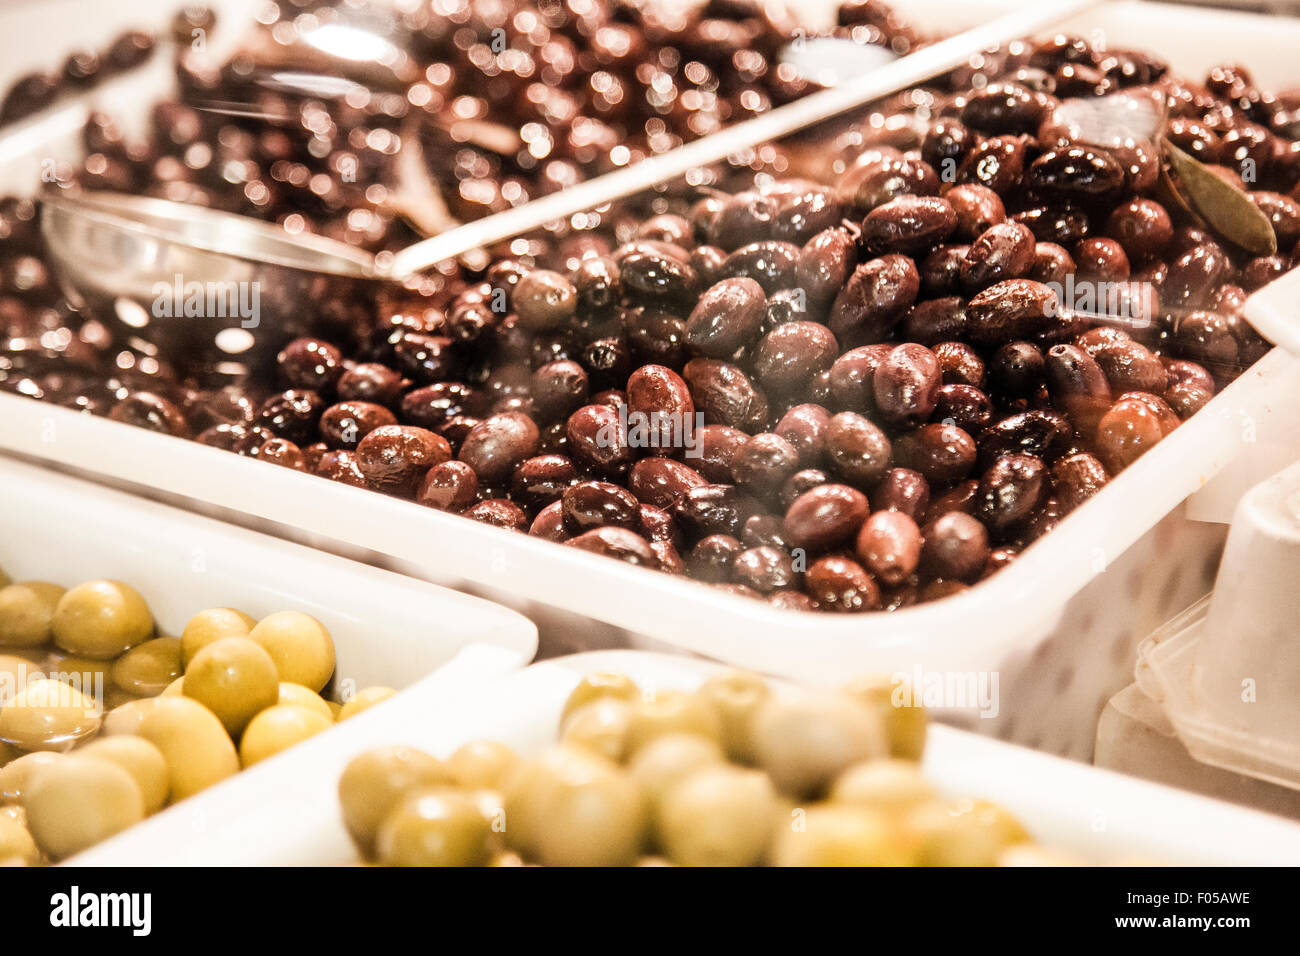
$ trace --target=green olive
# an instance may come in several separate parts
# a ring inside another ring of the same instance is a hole
[[[450,783],[450,774],[441,760],[414,748],[399,746],[390,746],[369,751],[351,759],[340,778],[338,787],[344,825],[363,856],[372,859],[377,831],[382,821],[403,795],[421,787]]]
[[[328,703],[320,695],[301,685],[281,681],[278,686],[279,690],[277,703],[283,705],[304,707],[317,712],[330,721],[334,723],[335,716]]]
[[[507,825],[506,838],[511,847],[545,865],[560,866],[628,865],[639,856],[647,829],[647,811],[641,794],[629,775],[612,762],[582,748],[560,744],[521,764],[507,782],[504,795]]]
[[[52,637],[51,625],[56,607],[65,590],[57,585],[41,581],[31,581],[7,585],[0,589],[0,646],[17,647],[35,647],[47,643]]]
[[[773,698],[761,707],[754,719],[755,747],[759,765],[766,770],[781,791],[796,796],[813,796],[823,793],[834,778],[846,768],[861,761],[883,757],[888,752],[884,731],[877,713],[856,699],[836,692],[817,693],[806,691],[790,699]]]
[[[161,809],[166,803],[169,788],[168,767],[161,751],[154,744],[141,737],[121,735],[94,740],[77,751],[77,756],[108,761],[120,767],[132,776],[141,793],[145,816],[151,815]]]
[[[99,697],[113,686],[111,674],[114,661],[57,651],[51,651],[44,659],[44,668],[45,676],[53,680],[57,680],[75,687],[88,696]]]
[[[1005,847],[1029,841],[1029,836],[1017,821],[1002,809],[985,801],[964,800],[954,803],[931,801],[917,807],[903,818],[905,827],[918,846],[918,859],[922,866],[994,866]]]
[[[920,762],[924,750],[928,720],[925,708],[914,698],[910,683],[903,679],[878,677],[860,679],[845,687],[846,692],[867,704],[877,711],[884,724],[891,756]]]
[[[274,705],[263,710],[247,725],[240,743],[239,754],[243,766],[248,767],[277,754],[331,727],[333,723],[314,710],[295,706]]]
[[[230,608],[214,608],[199,612],[189,619],[181,635],[181,656],[182,668],[188,667],[190,660],[206,645],[224,637],[247,637],[256,623],[255,619],[241,611]]]
[[[103,736],[130,735],[136,734],[145,716],[152,708],[157,698],[145,698],[126,702],[110,710],[104,715],[101,732]]]
[[[478,740],[466,744],[457,749],[447,760],[445,768],[456,785],[469,789],[484,789],[499,790],[512,770],[518,765],[519,758],[510,747],[494,741]]]
[[[191,661],[185,672],[182,687],[185,696],[197,700],[218,716],[232,739],[237,739],[256,715],[268,708],[276,706],[279,698],[279,679],[275,664],[268,653],[257,643],[248,637],[228,637],[212,642],[200,650]]]
[[[836,779],[831,789],[830,798],[833,802],[863,805],[889,813],[901,813],[935,798],[935,792],[915,762],[896,758],[862,762],[848,768]]]
[[[44,672],[38,664],[24,657],[0,653],[0,708],[13,699],[29,682],[34,676],[45,676]]]
[[[837,804],[820,804],[796,811],[789,823],[780,827],[773,853],[773,865],[801,867],[849,867],[908,866],[914,863],[911,848],[886,815],[866,807]]]
[[[53,860],[62,860],[123,830],[144,818],[144,802],[136,782],[126,770],[108,761],[73,755],[38,771],[33,777],[24,801],[30,831],[40,849]]]
[[[735,671],[709,678],[698,690],[699,696],[713,707],[721,722],[723,743],[730,760],[751,765],[755,760],[753,737],[753,719],[756,712],[771,696],[771,688],[764,678],[748,672]]]
[[[430,866],[449,867],[482,866],[489,861],[490,825],[473,800],[462,792],[445,788],[420,789],[403,797],[384,819],[379,828],[376,841],[378,862],[395,866]]]
[[[673,689],[665,689],[650,697],[644,697],[634,703],[627,735],[627,754],[631,755],[657,737],[676,732],[693,733],[720,742],[722,738],[721,720],[710,705],[697,695]]]
[[[717,741],[696,734],[673,733],[658,737],[639,750],[629,763],[629,772],[647,798],[652,811],[657,809],[666,793],[678,782],[698,769],[725,762],[725,756]]]
[[[253,628],[249,636],[263,646],[271,656],[283,681],[301,684],[319,693],[326,686],[335,669],[335,650],[331,636],[323,624],[309,615],[295,611],[285,611],[268,615]]]
[[[196,700],[182,696],[160,696],[151,700],[135,733],[154,744],[161,752],[167,764],[170,798],[174,804],[238,772],[240,768],[239,759],[232,741],[217,716]]]
[[[29,682],[0,712],[0,740],[27,752],[39,750],[64,751],[98,731],[102,721],[102,714],[94,699],[83,694],[74,687],[56,680],[41,679]]]
[[[600,697],[571,712],[565,719],[561,736],[562,742],[580,746],[615,762],[622,762],[627,753],[627,740],[634,705],[614,697]]]
[[[55,645],[68,652],[98,659],[111,659],[153,636],[154,622],[149,607],[141,595],[128,585],[112,580],[85,582],[67,591],[59,600],[52,621],[52,629]]]
[[[37,751],[17,758],[0,769],[0,805],[21,805],[30,780],[37,772],[63,759],[65,755],[52,752]]]
[[[659,838],[669,859],[681,866],[753,866],[764,858],[777,822],[777,796],[769,778],[762,772],[724,764],[716,764],[697,770],[671,788],[664,797],[657,816]]]
[[[379,686],[375,686],[360,690],[350,699],[343,704],[337,716],[339,722],[346,720],[372,707],[396,696],[398,691],[392,688]]]
[[[0,814],[0,860],[15,858],[20,859],[24,865],[33,866],[40,862],[40,852],[29,830],[23,823],[8,815]]]
[[[632,679],[622,674],[606,672],[594,672],[584,676],[566,699],[561,716],[561,726],[569,715],[581,707],[599,698],[611,697],[631,703],[640,699],[643,693]]]
[[[162,637],[147,641],[129,650],[112,664],[111,674],[114,684],[123,691],[141,697],[150,697],[158,695],[173,681],[182,675],[180,638]]]

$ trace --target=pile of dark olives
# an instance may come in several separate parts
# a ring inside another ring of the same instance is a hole
[[[919,765],[927,726],[923,709],[893,706],[889,681],[859,681],[839,691],[780,691],[755,675],[737,672],[715,675],[694,691],[642,688],[625,675],[594,672],[581,681],[565,703],[557,743],[529,756],[487,739],[468,743],[443,760],[404,745],[377,749],[353,758],[338,782],[343,821],[363,859],[381,865],[408,866],[756,866],[977,866],[1069,863],[1068,859],[1037,846],[1015,817],[989,801],[945,798],[928,782]]]
[[[501,245],[486,265],[460,262],[368,301],[314,303],[318,333],[286,343],[275,366],[227,382],[185,367],[178,356],[138,354],[68,309],[40,258],[31,203],[0,204],[0,315],[7,341],[0,353],[0,387],[659,571],[684,576],[782,608],[834,612],[890,610],[958,593],[997,572],[1195,413],[1267,348],[1239,313],[1245,296],[1293,266],[1300,237],[1300,95],[1260,90],[1243,66],[1216,67],[1201,84],[1175,78],[1156,57],[1067,37],[1011,46],[875,108],[862,120],[780,148],[781,162],[701,171],[704,183],[742,183],[728,192],[690,179]],[[1120,97],[1158,97],[1168,112],[1164,138],[1243,193],[1272,226],[1277,253],[1253,255],[1189,211],[1162,172],[1162,144],[1139,138],[1094,145],[1078,132],[1078,116]],[[841,7],[841,31],[894,23],[874,0]],[[697,25],[748,22],[749,3],[709,3]],[[278,189],[275,218],[298,201]],[[262,149],[253,135],[217,139]]]
[[[161,635],[146,600],[128,584],[110,580],[89,581],[68,589],[43,581],[10,582],[0,573],[0,865],[32,865],[65,859],[153,814],[394,695],[390,688],[365,688],[340,705],[322,697],[335,671],[335,650],[329,631],[315,618],[297,611],[276,612],[258,620],[232,608],[205,609],[190,619],[179,637]]]

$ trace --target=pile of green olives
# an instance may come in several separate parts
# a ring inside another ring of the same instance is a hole
[[[582,678],[562,709],[558,742],[529,757],[491,740],[468,743],[444,760],[405,745],[372,750],[353,759],[340,777],[339,794],[344,825],[366,863],[400,866],[612,866],[633,865],[750,866],[1020,865],[1062,861],[1035,845],[1024,828],[1006,810],[982,800],[948,800],[937,793],[919,768],[926,735],[926,716],[922,708],[896,706],[891,681],[860,681],[834,692],[777,688],[752,673],[728,672],[707,680],[695,691],[644,689],[622,674],[594,673]]]
[[[43,581],[11,582],[0,574],[0,864],[32,865],[62,860],[195,793],[285,749],[397,693],[389,688],[367,688],[341,705],[322,697],[335,671],[335,647],[329,631],[311,615],[283,610],[258,620],[233,608],[214,608],[194,614],[178,637],[161,634],[146,600],[131,586],[114,580],[89,581],[68,589]]]

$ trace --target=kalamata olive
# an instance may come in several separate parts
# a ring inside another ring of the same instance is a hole
[[[871,499],[878,510],[894,510],[902,512],[918,522],[927,509],[930,499],[929,484],[919,472],[908,468],[891,468],[871,490]]]
[[[451,448],[446,439],[426,429],[407,425],[385,425],[368,432],[359,442],[356,449],[357,465],[372,487],[383,492],[409,497],[414,494],[428,469],[451,459]]]
[[[805,589],[823,611],[854,612],[879,609],[882,603],[880,588],[869,574],[856,562],[846,557],[835,555],[829,555],[818,559],[809,566],[805,578]]]
[[[730,251],[746,243],[770,236],[772,221],[778,209],[778,202],[772,198],[753,191],[747,191],[725,198],[707,226],[705,238],[711,244]]]
[[[1231,269],[1231,262],[1226,252],[1217,243],[1202,243],[1194,246],[1181,254],[1170,264],[1167,278],[1161,288],[1161,299],[1170,307],[1185,309],[1197,309],[1207,304],[1212,293],[1224,280]]]
[[[963,384],[951,384],[941,386],[937,403],[931,417],[934,422],[954,425],[972,435],[981,433],[991,422],[993,413],[992,404],[986,393],[977,387]]]
[[[698,277],[678,247],[652,241],[640,241],[623,246],[615,255],[624,289],[631,294],[653,300],[685,301],[697,286]]]
[[[948,296],[916,303],[903,318],[900,331],[903,338],[931,347],[937,343],[955,339],[963,336],[968,319],[963,298],[955,296]]]
[[[1017,136],[993,136],[984,140],[968,152],[958,167],[956,182],[978,184],[989,188],[1000,195],[1009,195],[1020,185],[1024,173],[1027,149],[1023,141]]]
[[[809,381],[815,374],[830,369],[839,352],[839,345],[831,331],[819,323],[804,321],[793,321],[777,327],[763,337],[754,353],[753,367],[760,385],[771,394],[787,394],[806,390]]]
[[[921,567],[936,578],[970,581],[977,579],[984,570],[989,554],[988,534],[983,524],[975,518],[960,511],[949,511],[924,526]]]
[[[1240,270],[1239,279],[1242,289],[1247,292],[1256,290],[1280,277],[1291,269],[1290,257],[1283,255],[1255,257],[1245,263]]]
[[[882,156],[850,167],[837,184],[839,195],[861,215],[869,212],[901,196],[933,196],[938,192],[939,179],[934,169],[925,161],[906,158]]]
[[[306,459],[298,445],[285,439],[279,438],[272,438],[262,443],[253,457],[297,471],[304,472],[308,471]]]
[[[900,196],[872,210],[862,222],[862,238],[868,248],[877,253],[915,253],[930,248],[946,239],[957,227],[957,217],[952,207],[944,198],[923,196]]]
[[[919,266],[920,290],[924,297],[935,297],[956,296],[962,291],[960,273],[961,267],[970,248],[968,244],[944,244],[936,247],[922,259]]]
[[[1001,457],[986,471],[980,481],[977,506],[981,520],[996,534],[1006,534],[1031,516],[1044,496],[1047,483],[1047,472],[1042,460],[1035,456],[1017,453]]]
[[[919,472],[931,485],[945,486],[966,478],[975,464],[977,453],[976,443],[966,431],[956,425],[936,423],[925,425],[901,437],[896,443],[896,457],[907,467]]]
[[[803,244],[819,233],[838,224],[844,215],[844,208],[834,191],[828,188],[812,184],[777,199],[777,208],[771,223],[771,239]]]
[[[342,353],[335,346],[317,339],[300,338],[292,341],[279,353],[278,362],[281,374],[291,387],[322,392],[332,391],[344,372]]]
[[[646,365],[634,372],[627,381],[629,429],[633,427],[633,415],[644,418],[648,434],[647,448],[681,448],[690,444],[695,425],[695,407],[686,382],[675,372],[663,366]]]
[[[1114,283],[1123,282],[1128,279],[1131,269],[1128,258],[1119,242],[1113,239],[1103,238],[1087,238],[1076,244],[1073,255],[1080,279],[1085,282]]]
[[[735,582],[751,588],[763,594],[792,586],[798,580],[790,556],[778,548],[770,546],[759,546],[746,549],[737,554],[732,565],[732,577]]]
[[[849,350],[835,360],[830,371],[830,396],[835,408],[843,410],[865,412],[873,408],[875,400],[874,383],[875,372],[893,349],[888,345],[882,343]]]
[[[642,504],[669,510],[685,491],[708,484],[707,478],[688,465],[668,458],[652,457],[638,460],[633,466],[629,475],[629,489]]]
[[[1206,405],[1214,396],[1214,391],[1189,381],[1176,383],[1167,389],[1164,396],[1173,411],[1182,419],[1188,418]]]
[[[980,452],[980,467],[986,468],[998,458],[1011,453],[1026,453],[1051,462],[1069,450],[1075,439],[1075,430],[1070,420],[1060,413],[1046,409],[1034,409],[1004,417],[979,434],[977,440]]]
[[[1056,200],[1051,202],[1031,206],[1014,214],[1011,218],[1029,227],[1040,243],[1051,243],[1071,247],[1089,235],[1093,229],[1087,210],[1069,201]]]
[[[686,457],[691,465],[711,483],[725,484],[732,482],[730,464],[735,452],[749,437],[745,432],[729,426],[719,425],[706,425],[696,431],[696,447],[687,450]]]
[[[903,583],[914,573],[919,562],[922,543],[921,533],[914,520],[900,511],[882,510],[870,515],[860,529],[856,539],[855,550],[859,561],[881,584],[892,587]]]
[[[392,369],[379,363],[358,363],[344,372],[337,384],[338,398],[342,401],[366,401],[392,408],[396,406],[402,395],[403,381],[400,375]]]
[[[588,373],[591,389],[602,390],[621,386],[632,371],[633,363],[630,346],[622,336],[609,336],[592,340],[582,351],[581,363]]]
[[[921,149],[922,158],[932,167],[937,170],[945,181],[950,181],[963,157],[975,145],[976,137],[958,119],[945,117],[932,122],[927,130],[922,142]]]
[[[556,500],[542,509],[530,525],[528,531],[528,535],[554,542],[563,542],[568,540],[570,536],[563,521],[561,501]]]
[[[535,454],[538,446],[539,434],[536,424],[527,415],[516,412],[508,412],[485,419],[473,428],[465,438],[460,448],[458,458],[471,466],[483,483],[495,484],[507,481],[521,462]]]
[[[1109,406],[1111,395],[1110,386],[1099,364],[1084,350],[1075,345],[1058,344],[1048,350],[1045,363],[1048,388],[1054,400],[1067,411],[1082,433],[1091,434],[1101,416]]]
[[[732,485],[704,485],[688,489],[679,496],[673,507],[672,514],[687,535],[696,538],[717,534],[725,534],[734,537],[740,534],[745,521],[751,516],[762,511],[757,502]]]
[[[1278,246],[1282,248],[1288,248],[1296,244],[1300,237],[1300,202],[1290,196],[1265,190],[1255,190],[1246,194],[1269,220],[1276,235]]]
[[[1109,477],[1100,460],[1093,455],[1085,452],[1079,452],[1060,459],[1051,469],[1053,490],[1064,513],[1068,513],[1093,496],[1107,483]]]
[[[857,485],[868,486],[878,480],[890,465],[891,449],[889,440],[881,430],[867,418],[854,412],[840,412],[831,418],[825,433],[825,451],[830,470],[845,481]]]
[[[973,516],[978,509],[979,499],[979,480],[969,479],[961,482],[942,494],[932,499],[921,523],[923,527],[950,512],[958,512]]]
[[[874,406],[887,421],[901,427],[913,427],[927,420],[934,409],[941,383],[941,371],[938,360],[931,350],[915,343],[905,343],[896,347],[883,359],[873,376]]]
[[[681,544],[682,536],[671,514],[663,509],[643,503],[640,506],[640,516],[639,533],[653,544],[657,542],[664,542],[672,544],[675,549]]]
[[[640,503],[632,492],[618,485],[597,481],[584,481],[566,488],[561,495],[562,513],[566,527],[570,533],[576,535],[591,529],[604,526],[616,526],[640,532]]]
[[[999,83],[977,90],[968,97],[961,113],[961,120],[967,127],[989,134],[1026,134],[1036,132],[1044,119],[1054,106],[1054,99],[1014,83]]]
[[[1125,185],[1125,169],[1110,155],[1097,147],[1067,146],[1048,150],[1030,164],[1027,174],[1027,180],[1031,187],[1040,193],[1075,198],[1099,198],[1118,194]]]
[[[405,375],[417,383],[428,384],[454,377],[458,361],[451,338],[444,336],[407,332],[402,334],[391,347],[396,367]]]
[[[774,432],[793,446],[798,454],[800,464],[805,467],[811,467],[821,462],[824,445],[824,433],[831,416],[827,409],[818,404],[803,404],[791,407],[775,426]]]
[[[856,268],[832,305],[829,327],[841,345],[850,345],[880,340],[889,332],[916,300],[920,280],[914,263],[910,258],[900,255],[886,255],[863,263]]]
[[[1173,226],[1168,211],[1159,203],[1151,199],[1135,197],[1113,209],[1106,221],[1105,234],[1121,243],[1131,262],[1142,262],[1160,254],[1173,237]]]
[[[594,256],[582,259],[570,273],[569,279],[575,291],[578,306],[589,311],[599,311],[617,304],[622,291],[619,268],[610,256]]]
[[[327,408],[320,414],[319,431],[322,438],[333,449],[354,449],[365,436],[378,427],[397,424],[395,415],[385,407],[367,402],[347,401],[338,403]]]
[[[483,410],[484,404],[475,389],[466,384],[458,382],[441,382],[411,390],[403,396],[400,406],[401,417],[408,423],[438,431],[451,419],[466,415],[473,415]]]
[[[960,277],[963,289],[970,295],[1001,281],[1028,276],[1034,264],[1036,243],[1033,233],[1023,224],[1015,222],[1002,222],[989,227],[974,240],[961,266]]]
[[[544,269],[533,269],[521,278],[509,297],[522,326],[532,332],[541,332],[557,328],[574,315],[578,301],[577,290],[568,278],[558,273]]]
[[[1102,345],[1093,351],[1092,355],[1103,372],[1112,392],[1143,391],[1159,394],[1165,390],[1168,384],[1168,374],[1157,356],[1139,342],[1130,340]]]
[[[1060,311],[1060,304],[1056,293],[1049,286],[1027,279],[1010,279],[991,286],[972,298],[967,305],[968,321],[966,327],[968,337],[977,344],[994,345],[1016,339],[1028,339],[1045,326],[1049,316]]]
[[[1035,255],[1034,262],[1029,271],[1028,277],[1040,283],[1064,286],[1067,276],[1076,272],[1076,266],[1073,258],[1065,248],[1053,242],[1040,242],[1035,243]]]
[[[1119,398],[1102,417],[1097,430],[1096,446],[1098,456],[1111,474],[1117,474],[1163,439],[1168,432],[1170,423],[1165,414],[1168,405],[1154,396],[1143,396],[1139,393],[1127,393]],[[1170,409],[1167,414],[1177,420]],[[1156,406],[1150,399],[1160,403]]]
[[[731,580],[733,562],[738,554],[744,549],[742,543],[733,536],[722,534],[703,537],[688,554],[686,562],[688,573],[695,579],[710,583],[721,583]]]
[[[174,402],[156,393],[145,391],[137,391],[129,394],[117,402],[108,414],[111,419],[138,427],[178,437],[188,437],[190,429],[184,415]]]
[[[544,364],[533,372],[530,393],[538,414],[548,420],[566,418],[578,408],[587,403],[589,392],[588,375],[578,363],[565,359]]]
[[[646,540],[637,533],[620,527],[608,526],[590,530],[568,540],[569,545],[592,553],[616,559],[634,565],[654,568],[659,566],[658,558]]]
[[[792,444],[774,433],[760,433],[748,439],[745,444],[736,450],[731,462],[731,472],[736,483],[757,497],[765,497],[776,493],[790,476],[798,469],[799,459],[798,452]]]
[[[463,516],[472,520],[508,530],[523,532],[528,529],[529,524],[527,516],[519,506],[507,499],[501,498],[490,498],[478,502],[462,512]]]
[[[439,510],[460,511],[472,505],[477,499],[478,481],[473,469],[462,461],[449,460],[435,465],[426,472],[417,491],[416,502]]]
[[[546,453],[526,459],[515,469],[511,481],[511,498],[534,512],[559,499],[566,489],[578,483],[582,477],[578,468],[570,458],[562,454]]]
[[[728,360],[739,350],[753,343],[758,337],[763,322],[766,297],[763,288],[751,277],[733,277],[721,280],[702,294],[686,323],[686,341],[693,353],[713,358]]]
[[[845,284],[856,263],[856,245],[843,228],[830,228],[816,234],[802,247],[796,267],[796,287],[803,290],[807,297],[809,308],[821,309],[829,305]]]
[[[625,470],[635,456],[629,444],[627,432],[618,411],[609,405],[594,404],[581,407],[571,415],[566,424],[566,436],[573,456],[579,461],[607,476],[614,476]]]
[[[319,459],[313,472],[317,475],[344,484],[360,488],[368,488],[368,483],[357,464],[355,452],[347,449],[326,451]]]
[[[726,425],[744,430],[760,427],[767,417],[769,410],[765,396],[757,389],[742,369],[729,363],[711,359],[692,359],[683,369],[682,376],[688,385],[696,408],[704,414],[708,423]]]
[[[971,183],[957,185],[945,192],[944,197],[952,207],[957,217],[956,237],[965,241],[972,241],[992,227],[1006,221],[1005,207],[1000,196],[987,186]]]
[[[869,513],[869,504],[866,496],[855,488],[838,484],[824,484],[806,491],[791,503],[785,515],[784,526],[786,537],[792,547],[817,553],[829,550],[852,540]]]
[[[1036,345],[1026,342],[1010,342],[1003,345],[995,352],[988,369],[992,387],[1014,397],[1029,397],[1036,393],[1045,381],[1045,360],[1042,352]]]
[[[789,288],[795,284],[800,253],[800,248],[793,243],[774,240],[764,240],[743,246],[730,253],[723,266],[723,275],[729,277],[748,278],[758,283],[765,293],[770,294],[780,289]]]
[[[652,307],[631,308],[623,313],[623,325],[636,362],[663,365],[677,369],[688,359],[689,351],[686,340],[686,321],[671,313]]]
[[[285,438],[300,445],[310,443],[316,434],[325,403],[316,392],[303,389],[290,389],[268,397],[258,409],[257,423],[279,437]]]

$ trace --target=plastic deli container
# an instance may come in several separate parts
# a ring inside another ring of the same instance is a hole
[[[125,581],[141,593],[155,616],[159,635],[179,635],[191,616],[205,608],[231,606],[257,617],[284,610],[304,611],[322,621],[333,637],[337,661],[334,678],[323,694],[341,701],[369,685],[415,689],[431,679],[468,687],[525,666],[534,657],[537,641],[535,626],[518,614],[479,599],[150,502],[114,490],[0,458],[0,567],[14,580],[45,580],[69,587],[86,580],[109,578]],[[224,783],[213,786],[211,795],[220,803]],[[186,812],[187,800],[161,813]],[[366,719],[366,712],[347,721]]]
[[[436,674],[424,687],[375,712],[364,724],[357,720],[294,748],[269,765],[243,772],[218,793],[197,795],[175,812],[156,817],[76,858],[77,863],[91,865],[331,865],[357,859],[342,824],[337,795],[338,776],[351,758],[378,745],[406,744],[445,758],[463,743],[478,739],[496,739],[526,754],[554,741],[563,704],[580,677],[595,670],[625,673],[645,689],[692,689],[720,668],[708,662],[641,652],[611,651],[582,654],[538,664],[467,693],[433,694],[447,685]],[[992,799],[1017,816],[1038,842],[1093,864],[1139,859],[1177,864],[1226,865],[1282,865],[1300,858],[1300,825],[939,726],[930,730],[923,770],[943,795]]]
[[[1300,362],[1275,349],[1003,572],[956,597],[888,614],[837,616],[788,613],[684,581],[208,448],[12,396],[0,394],[0,449],[46,461],[277,533],[506,603],[529,614],[542,629],[544,652],[616,646],[674,647],[780,676],[827,681],[849,672],[896,672],[946,687],[938,700],[950,720],[1044,750],[1089,759],[1097,718],[1109,697],[1130,681],[1136,641],[1209,588],[1224,528],[1191,520],[1194,513],[1223,520],[1238,490],[1300,455],[1300,438],[1289,425],[1300,398]],[[1123,2],[1100,8],[1061,27],[1120,47],[1152,47],[1181,72],[1200,76],[1212,64],[1236,60],[1250,64],[1261,83],[1279,85],[1297,77],[1293,53],[1300,41],[1300,22]],[[1012,6],[993,3],[918,3],[904,8],[925,27],[950,30],[985,20]],[[973,707],[961,697],[970,687],[989,704]]]

